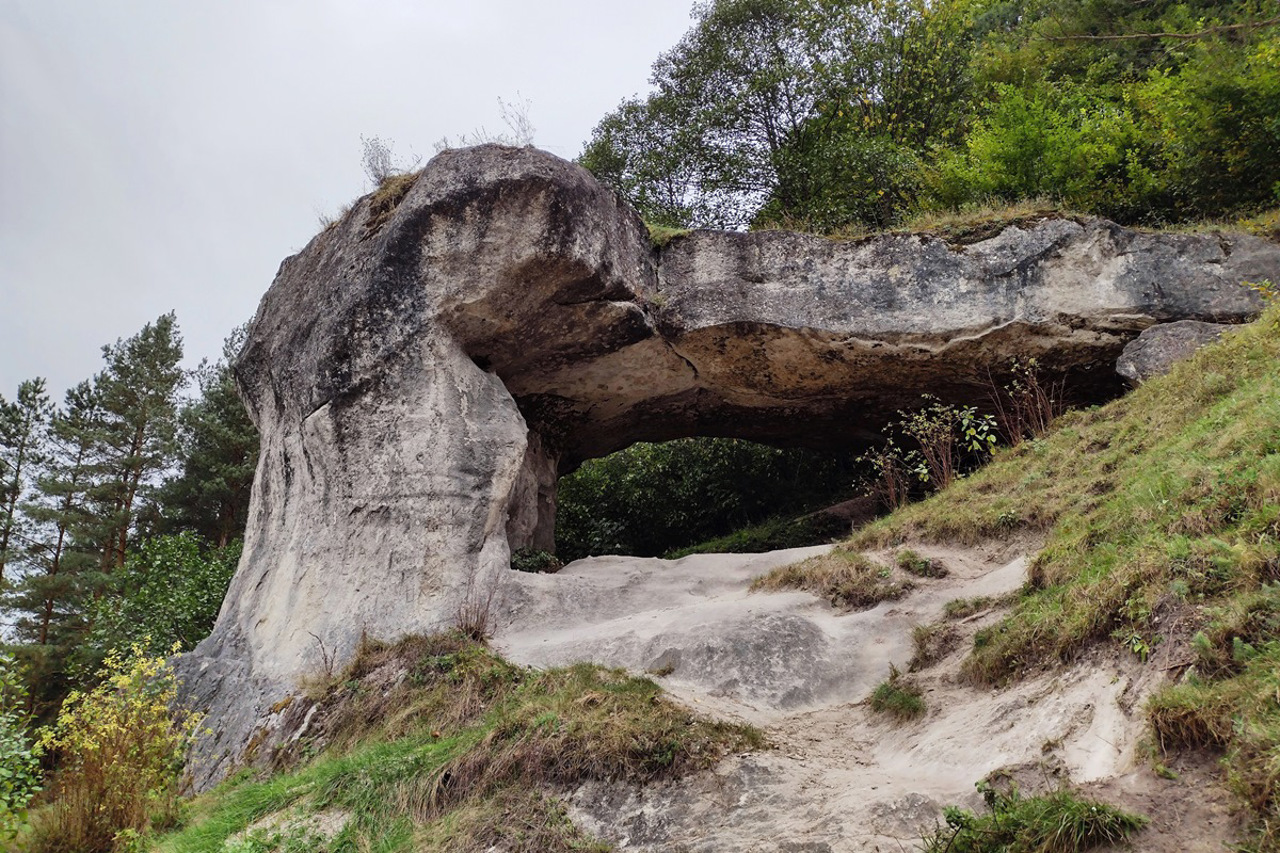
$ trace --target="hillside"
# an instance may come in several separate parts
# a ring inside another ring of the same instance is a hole
[[[894,840],[909,847],[951,801],[981,811],[971,785],[982,778],[1013,779],[1028,794],[1065,785],[1150,819],[1133,841],[1139,850],[1208,850],[1235,837],[1254,851],[1275,849],[1280,615],[1280,308],[1112,404],[1063,416],[1050,435],[1001,452],[990,465],[946,491],[870,525],[833,551],[689,557],[676,562],[611,557],[572,564],[557,576],[523,576],[505,601],[497,643],[512,660],[541,663],[586,659],[646,670],[677,697],[673,704],[649,681],[591,668],[528,670],[460,640],[442,649],[417,641],[392,650],[374,646],[321,693],[315,721],[280,763],[291,768],[259,782],[240,777],[195,802],[183,831],[159,842],[161,850],[541,850],[610,849],[582,834],[587,830],[623,849],[866,849]],[[881,591],[866,599],[795,591],[747,591],[752,577],[775,577],[778,587],[854,579],[867,559]],[[877,710],[896,693],[920,697],[924,709],[895,716]],[[708,724],[677,710],[681,704],[733,724]],[[894,663],[903,673],[875,686]]]

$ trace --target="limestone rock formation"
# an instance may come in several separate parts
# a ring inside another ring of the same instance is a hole
[[[1202,347],[1214,342],[1231,329],[1229,325],[1202,322],[1195,320],[1182,320],[1156,325],[1145,330],[1135,339],[1126,345],[1116,363],[1116,371],[1135,387],[1154,377],[1167,374],[1175,363],[1189,357]]]
[[[991,239],[960,248],[928,234],[895,234],[845,242],[795,234],[694,232],[656,250],[636,213],[574,164],[534,150],[488,146],[440,154],[420,175],[390,183],[283,263],[250,328],[236,373],[262,440],[243,558],[212,635],[181,663],[191,702],[208,709],[214,734],[201,743],[200,783],[224,774],[269,706],[327,660],[345,661],[363,632],[383,638],[448,626],[459,611],[484,604],[505,578],[511,549],[552,542],[556,477],[584,460],[641,441],[710,434],[819,446],[857,446],[925,391],[947,400],[973,400],[1013,357],[1034,356],[1085,400],[1115,392],[1114,361],[1124,345],[1148,325],[1182,319],[1240,323],[1260,308],[1259,297],[1238,282],[1280,277],[1280,248],[1255,238],[1139,233],[1096,219],[1051,218],[1008,228]]]

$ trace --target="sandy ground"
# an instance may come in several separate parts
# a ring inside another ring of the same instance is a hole
[[[945,579],[921,579],[908,597],[844,615],[809,593],[748,593],[750,579],[772,568],[822,552],[820,547],[751,555],[696,555],[675,561],[614,557],[579,560],[555,575],[516,575],[502,607],[503,619],[495,644],[511,660],[540,667],[584,660],[649,672],[679,700],[714,716],[746,721],[764,728],[775,748],[764,752],[730,757],[711,772],[660,786],[588,785],[571,795],[571,811],[578,823],[627,851],[895,851],[916,849],[921,834],[934,826],[945,803],[981,808],[974,784],[1002,769],[1024,790],[1051,788],[1069,781],[1154,819],[1133,847],[1153,853],[1220,850],[1238,829],[1207,767],[1187,767],[1175,781],[1152,774],[1141,748],[1143,701],[1165,675],[1124,654],[1099,654],[1077,665],[996,691],[972,687],[953,678],[974,631],[1000,617],[992,611],[958,622],[962,640],[954,651],[914,677],[925,692],[928,714],[907,724],[887,722],[863,702],[894,664],[906,671],[914,625],[938,622],[946,602],[959,597],[998,596],[1023,585],[1031,544],[1023,542],[975,549],[915,548],[948,568]]]

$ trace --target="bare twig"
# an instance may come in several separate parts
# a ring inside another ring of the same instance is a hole
[[[312,632],[308,631],[308,633],[316,642],[319,646],[324,670],[326,678],[332,680],[334,673],[336,650],[332,651],[328,650],[323,641],[319,636]]]

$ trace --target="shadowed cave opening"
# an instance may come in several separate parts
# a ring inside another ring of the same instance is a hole
[[[713,539],[721,550],[760,550],[814,544],[848,533],[854,520],[873,516],[876,502],[863,496],[857,450],[818,450],[800,447],[785,448],[734,438],[692,437],[657,443],[639,442],[603,457],[588,460],[558,481],[555,535],[556,555],[564,561],[605,554],[672,558]]]
[[[553,553],[560,563],[601,555],[677,558],[693,553],[724,552],[753,553],[826,543],[849,535],[852,530],[890,509],[878,469],[865,455],[891,443],[907,454],[906,467],[921,464],[920,443],[906,433],[904,420],[935,405],[958,411],[967,407],[988,420],[999,445],[1010,444],[1011,432],[1001,413],[1014,407],[1010,389],[1024,388],[1030,375],[1013,360],[1009,365],[958,377],[921,396],[916,388],[900,387],[869,404],[826,412],[737,412],[731,428],[736,435],[769,436],[763,441],[677,429],[662,430],[680,437],[635,441],[605,454],[574,460],[544,437],[564,435],[542,411],[535,424],[534,455],[544,460],[538,490],[538,521],[530,536],[512,536],[512,553]],[[1126,388],[1107,364],[1064,370],[1040,362],[1036,372],[1044,392],[1052,391],[1056,412],[1103,403],[1120,395]],[[960,475],[980,467],[988,454],[964,451],[958,443],[955,450]],[[934,484],[904,473],[906,494],[914,501],[934,490]]]

